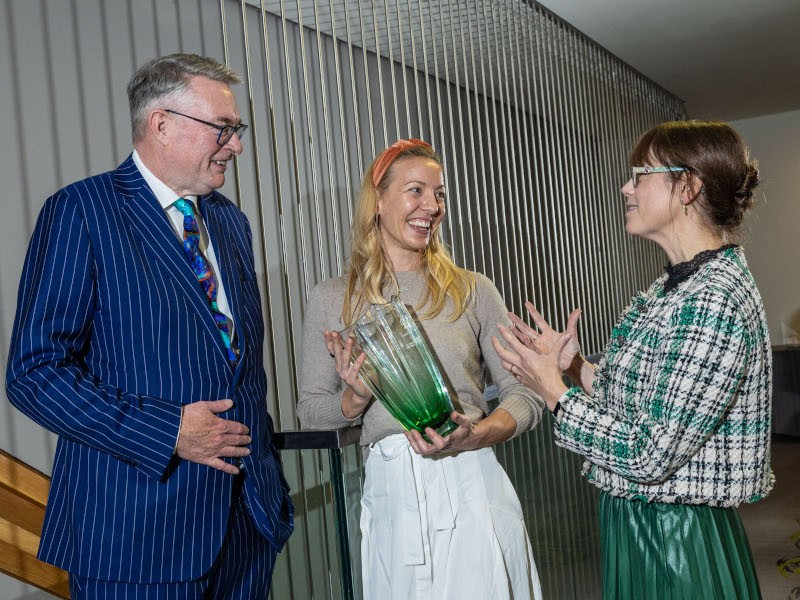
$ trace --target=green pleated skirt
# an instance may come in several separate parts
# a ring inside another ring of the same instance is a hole
[[[603,600],[621,599],[644,600],[733,600],[761,599],[759,585],[747,537],[737,511],[732,508],[720,508],[701,505],[650,503],[623,499],[601,492],[599,503],[600,534],[603,565]]]

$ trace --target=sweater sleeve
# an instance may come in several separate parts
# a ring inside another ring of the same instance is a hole
[[[484,362],[492,381],[499,388],[499,407],[507,411],[516,420],[516,429],[514,437],[534,428],[540,421],[544,407],[543,400],[526,386],[520,383],[507,371],[502,366],[501,361],[492,344],[492,337],[498,335],[497,323],[507,326],[511,324],[508,314],[508,310],[499,292],[489,279],[481,275],[476,275],[477,294],[476,311],[480,324],[479,343]]]
[[[630,402],[638,408],[622,414],[608,410],[601,396],[608,391],[602,386],[595,386],[595,397],[576,387],[568,390],[561,399],[563,413],[555,432],[557,443],[584,456],[591,462],[633,481],[649,484],[662,482],[695,454],[717,427],[736,398],[737,391],[745,375],[750,346],[736,304],[731,295],[714,288],[705,288],[688,297],[671,318],[667,335],[655,352],[653,364],[629,365],[631,375],[623,393],[631,395]],[[634,369],[653,369],[656,375],[647,389],[639,389]]]
[[[305,313],[303,337],[302,364],[300,382],[300,391],[297,410],[302,429],[338,429],[359,423],[359,419],[348,420],[342,412],[342,399],[344,391],[344,385],[336,371],[335,359],[327,352],[323,331],[341,329],[342,325],[339,319],[337,310],[341,310],[342,302],[334,292],[335,281],[326,281],[317,285],[310,294]]]

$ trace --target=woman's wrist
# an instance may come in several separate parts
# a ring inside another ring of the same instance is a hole
[[[509,412],[502,408],[498,408],[490,415],[474,425],[470,434],[475,437],[475,447],[471,449],[478,449],[495,445],[506,441],[512,437],[516,431],[517,427],[517,421]]]
[[[585,358],[582,354],[578,353],[574,358],[568,368],[565,372],[570,379],[576,384],[580,384],[582,375],[587,362]]]
[[[553,412],[557,410],[558,404],[560,399],[568,390],[567,386],[560,379],[546,389],[542,391],[541,396],[549,410]]]
[[[349,387],[347,387],[344,392],[342,399],[342,414],[349,420],[353,420],[359,418],[363,413],[370,399],[359,396]]]
[[[592,393],[594,377],[595,365],[587,360],[579,353],[573,361],[566,373],[573,382],[582,388],[588,393]]]

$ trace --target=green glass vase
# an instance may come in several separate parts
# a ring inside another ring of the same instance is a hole
[[[453,410],[453,404],[437,364],[427,343],[410,313],[400,299],[395,297],[388,303],[370,305],[365,314],[340,335],[343,342],[349,337],[354,340],[353,361],[364,351],[367,357],[359,372],[360,379],[406,430],[418,430],[430,442],[424,431],[429,426],[442,436],[446,436],[459,426],[449,418]]]

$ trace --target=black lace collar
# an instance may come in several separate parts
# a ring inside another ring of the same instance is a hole
[[[675,289],[677,285],[684,281],[697,272],[700,267],[720,254],[729,249],[736,247],[736,244],[728,244],[716,249],[702,251],[689,260],[675,265],[667,264],[665,269],[668,276],[664,286],[664,292],[668,293]]]

